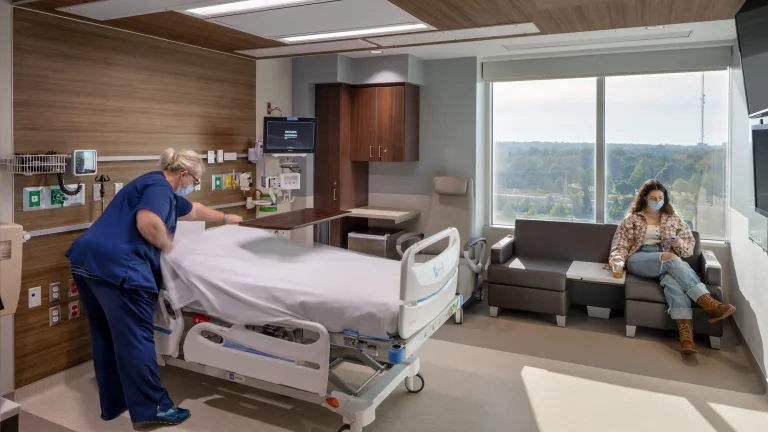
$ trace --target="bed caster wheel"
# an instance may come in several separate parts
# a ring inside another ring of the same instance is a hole
[[[424,388],[425,386],[425,382],[423,376],[419,373],[417,374],[416,374],[414,378],[418,378],[421,384],[417,387],[419,388],[413,387],[413,379],[411,379],[411,384],[409,385],[408,381],[410,381],[406,378],[405,385],[407,390],[411,393],[417,393],[421,392]]]
[[[344,425],[337,431],[340,432],[351,431],[351,426],[349,425]]]

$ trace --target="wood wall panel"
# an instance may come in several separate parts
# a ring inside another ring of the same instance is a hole
[[[97,149],[102,156],[135,155],[159,155],[167,147],[188,148],[201,152],[217,149],[242,153],[254,142],[256,127],[255,92],[255,65],[253,61],[16,8],[14,12],[14,114],[15,151],[34,154],[52,149],[63,154],[75,149]],[[48,284],[60,281],[65,287],[70,276],[64,252],[81,231],[37,237],[24,244],[22,294],[16,318],[16,386],[21,387],[90,359],[90,338],[86,319],[66,320],[56,328],[48,326]],[[22,187],[56,185],[56,176],[15,176],[15,220],[29,231],[92,222],[100,215],[100,203],[93,201],[94,176],[80,177],[85,185],[86,206],[34,212],[22,212]],[[211,191],[211,175],[253,170],[246,160],[239,160],[220,164],[206,164],[201,191],[192,194],[190,199],[210,205],[245,201],[241,191]],[[99,163],[99,172],[110,176],[112,181],[106,185],[106,205],[112,199],[115,182],[127,183],[145,172],[157,169],[157,161]],[[27,289],[43,286],[42,307],[30,310],[27,306]],[[257,216],[243,207],[225,210],[249,219]],[[77,183],[77,177],[65,176],[65,183]],[[65,295],[61,303],[64,311],[69,300]]]

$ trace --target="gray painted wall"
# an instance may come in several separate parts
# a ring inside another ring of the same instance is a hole
[[[354,84],[368,84],[394,82],[410,82],[421,85],[424,80],[423,61],[408,55],[389,56],[352,59],[342,55],[335,54],[294,58],[292,65],[293,74],[292,89],[292,112],[285,114],[303,117],[311,117],[315,116],[314,107],[314,86],[319,83],[329,83],[340,82]],[[303,197],[313,196],[314,184],[314,157],[310,155],[304,160],[299,160],[304,175],[302,188],[294,194]]]
[[[432,191],[432,177],[439,175],[449,175],[475,179],[476,171],[478,128],[477,110],[478,98],[478,66],[477,57],[466,58],[424,61],[424,84],[420,90],[420,153],[418,162],[408,163],[390,163],[370,162],[370,193],[418,195],[429,195]]]

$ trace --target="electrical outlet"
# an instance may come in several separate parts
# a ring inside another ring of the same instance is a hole
[[[37,287],[28,289],[28,308],[40,307],[42,303],[42,297],[41,293],[42,291],[42,287]]]
[[[222,163],[225,161],[224,156],[224,150],[217,150],[217,157],[216,159],[218,163]]]
[[[74,280],[73,279],[69,279],[69,292],[68,297],[74,297],[79,295],[79,291],[77,286]]]
[[[123,187],[123,183],[114,183],[114,190],[115,196]]]
[[[61,322],[61,310],[60,305],[56,305],[58,306],[51,307],[49,310],[49,326],[52,327],[60,324]]]
[[[233,161],[237,160],[237,153],[235,152],[225,152],[224,155],[224,160],[227,161]]]
[[[61,298],[61,287],[59,282],[54,282],[56,283],[51,283],[49,286],[49,303],[51,303],[58,302]]]
[[[216,151],[211,150],[206,153],[208,153],[208,157],[207,160],[209,164],[215,163],[216,161]]]
[[[101,201],[101,194],[100,196],[101,185],[99,184],[93,184],[93,197],[94,201]]]
[[[69,320],[71,320],[80,317],[81,313],[81,309],[80,302],[81,301],[77,300],[69,303],[68,307],[69,315]]]

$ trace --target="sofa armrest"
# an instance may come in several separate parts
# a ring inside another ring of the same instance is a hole
[[[508,261],[513,256],[514,252],[514,235],[508,235],[492,246],[491,251],[491,264],[502,264]]]
[[[473,272],[477,274],[481,273],[485,264],[485,255],[487,244],[487,240],[482,237],[475,237],[468,240],[464,246],[463,255]],[[479,251],[475,250],[479,247]]]
[[[722,267],[715,255],[711,250],[702,250],[701,261],[701,270],[704,281],[705,284],[709,285],[722,286]]]
[[[405,251],[411,246],[403,247],[408,243],[412,241],[419,241],[424,239],[424,233],[408,232],[399,237],[396,244],[396,248],[398,255],[402,258]]]

